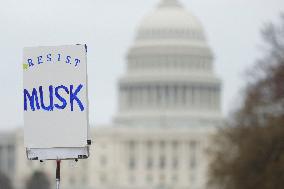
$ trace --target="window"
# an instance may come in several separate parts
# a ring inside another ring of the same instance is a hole
[[[153,177],[151,175],[147,175],[146,179],[147,183],[151,184],[153,181]]]
[[[147,141],[147,146],[148,150],[152,150],[153,146],[153,142],[151,141]]]
[[[136,148],[136,142],[134,141],[129,141],[129,145],[128,148],[129,146],[128,150],[129,148],[129,153],[132,154],[135,152]]]
[[[130,141],[129,144],[129,159],[128,166],[130,170],[131,168],[131,170],[135,169],[136,165],[135,154],[136,145],[135,141]]]
[[[196,167],[196,162],[195,155],[191,155],[190,162],[190,168],[193,169]]]
[[[160,184],[164,184],[165,180],[166,179],[164,174],[161,174],[160,177]]]
[[[172,165],[173,169],[177,169],[178,167],[178,157],[176,156],[174,156],[172,161]]]
[[[177,175],[174,174],[172,177],[172,182],[175,183],[179,180],[178,179]]]
[[[160,144],[160,149],[163,150],[165,149],[165,141],[161,141]]]
[[[149,170],[153,168],[153,158],[149,156],[147,159],[147,164],[146,162],[147,166],[146,164],[147,168],[148,170],[149,168]]]
[[[133,156],[132,155],[129,159],[129,169],[133,170],[134,168],[135,170],[136,164],[135,157]]]
[[[164,155],[161,155],[160,158],[159,165],[160,169],[165,169],[166,163],[166,159]]]
[[[191,141],[189,144],[189,152],[190,150],[189,158],[190,156],[189,165],[192,170],[193,169],[196,167],[196,145],[197,145],[196,141]]]
[[[173,141],[172,144],[173,151],[176,152],[178,149],[178,142],[177,141]]]
[[[153,168],[153,159],[152,155],[153,151],[153,142],[151,141],[147,141],[146,144],[147,155],[146,162],[146,168],[149,169],[149,170]]]

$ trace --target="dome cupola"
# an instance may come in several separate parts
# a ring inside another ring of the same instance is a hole
[[[181,7],[180,3],[176,0],[163,0],[159,5],[159,7],[163,8],[164,7]]]
[[[158,6],[156,10],[145,17],[142,21],[138,30],[137,40],[153,40],[172,39],[179,40],[177,39],[186,40],[204,40],[203,30],[201,24],[196,17],[189,12],[185,10],[181,4],[176,0],[163,0]]]

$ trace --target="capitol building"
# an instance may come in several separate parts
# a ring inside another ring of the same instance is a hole
[[[207,43],[205,34],[202,26],[198,19],[185,9],[178,0],[161,0],[153,12],[147,15],[139,25],[136,37],[128,52],[127,59],[127,69],[124,75],[119,79],[118,94],[118,109],[111,124],[94,127],[91,132],[93,144],[90,150],[92,155],[86,160],[81,160],[77,163],[70,161],[63,161],[61,189],[206,189],[209,157],[207,151],[210,146],[210,137],[223,122],[221,110],[221,81],[215,76],[213,67],[214,58],[213,54]],[[25,189],[25,184],[35,170],[40,170],[46,173],[53,185],[55,178],[55,162],[49,162],[27,161],[23,141],[23,133],[21,128],[13,132],[0,134],[0,171],[6,173],[12,180],[15,189]]]

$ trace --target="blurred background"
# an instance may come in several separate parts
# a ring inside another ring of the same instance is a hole
[[[45,162],[27,161],[23,144],[22,49],[27,46],[36,46],[86,43],[88,47],[88,65],[90,120],[92,136],[91,158],[77,162],[63,161],[62,178],[62,189],[72,189],[119,188],[200,189],[211,188],[238,189],[255,188],[275,189],[282,188],[284,184],[284,47],[284,2],[279,0],[226,1],[222,0],[209,1],[201,0],[125,0],[121,1],[107,0],[56,1],[32,0],[23,1],[9,0],[1,0],[0,15],[1,30],[0,45],[2,71],[0,75],[1,92],[0,97],[0,189],[49,189],[54,187],[55,175],[55,162]]]

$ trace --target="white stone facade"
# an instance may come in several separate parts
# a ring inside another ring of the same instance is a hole
[[[221,81],[215,77],[213,70],[213,55],[207,44],[202,26],[196,18],[184,9],[177,0],[162,0],[156,10],[145,18],[138,29],[138,33],[134,43],[128,52],[126,73],[119,81],[119,108],[112,125],[92,128],[92,136],[91,157],[87,160],[82,160],[75,164],[70,161],[63,162],[62,177],[62,189],[126,189],[130,188],[139,189],[149,188],[158,189],[206,189],[208,156],[206,150],[210,145],[210,137],[217,127],[222,124],[222,116],[220,106]],[[14,160],[13,172],[9,173],[17,189],[24,189],[24,183],[34,170],[44,170],[53,182],[55,178],[55,162],[49,162],[40,163],[26,160],[22,133],[20,129],[9,137],[13,142],[4,146],[13,146]],[[0,151],[0,160],[6,154]],[[0,137],[0,150],[4,143]],[[6,164],[2,159],[0,165]]]

